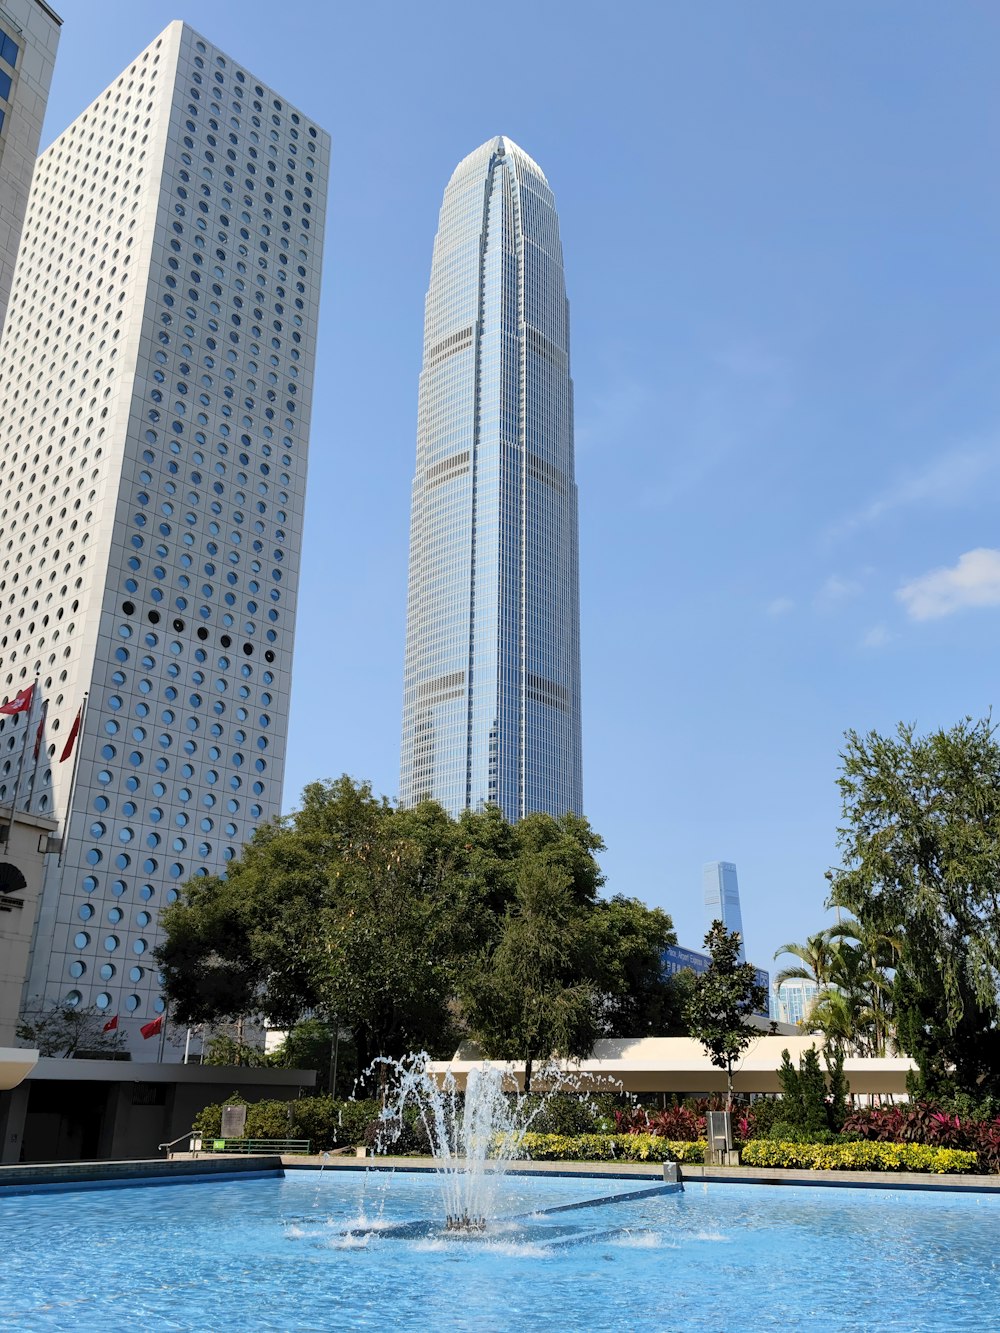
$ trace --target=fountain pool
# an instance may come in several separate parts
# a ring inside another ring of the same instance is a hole
[[[0,1325],[29,1330],[114,1330],[127,1328],[297,1330],[351,1329],[488,1330],[560,1329],[619,1330],[778,1328],[953,1330],[994,1328],[1000,1301],[1000,1197],[855,1189],[688,1184],[683,1193],[645,1193],[655,1181],[507,1175],[497,1184],[497,1215],[483,1236],[447,1235],[441,1223],[438,1189],[428,1174],[361,1170],[289,1171],[285,1178],[1,1196],[6,1255],[0,1270]],[[607,1195],[635,1193],[631,1198],[563,1212],[541,1211]]]

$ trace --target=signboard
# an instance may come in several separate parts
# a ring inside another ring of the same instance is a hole
[[[246,1104],[230,1104],[223,1107],[222,1111],[221,1134],[223,1138],[243,1138],[245,1134],[247,1108]]]

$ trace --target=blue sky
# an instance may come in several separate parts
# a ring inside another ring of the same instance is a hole
[[[539,0],[523,10],[452,3],[350,5],[62,0],[64,26],[43,143],[56,136],[172,18],[185,18],[332,132],[333,165],[286,797],[290,809],[305,781],[346,771],[397,794],[408,521],[424,296],[441,193],[456,162],[498,132],[518,141],[546,170],[560,211],[572,316],[580,519],[586,813],[606,840],[608,888],[665,907],[689,946],[702,938],[701,863],[722,858],[738,863],[749,955],[766,967],[776,947],[824,925],[825,869],[836,861],[838,755],[844,729],[888,729],[904,718],[925,730],[982,714],[994,704],[1000,652],[1000,404],[997,6],[878,0],[616,4]]]

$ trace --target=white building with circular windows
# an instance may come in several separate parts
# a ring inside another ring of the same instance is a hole
[[[18,805],[62,821],[62,855],[50,857],[26,997],[30,1008],[63,1000],[114,1014],[136,1053],[145,1047],[137,1029],[165,1011],[154,959],[159,912],[191,877],[222,874],[257,825],[279,813],[286,741],[330,140],[311,120],[181,22],[174,23],[42,154],[35,174],[0,354],[0,434],[6,449],[0,492],[0,700],[37,680],[47,707],[37,763],[29,736]],[[38,727],[38,710],[0,720],[0,802],[11,799],[26,726]],[[68,759],[60,760],[86,696],[82,725]]]

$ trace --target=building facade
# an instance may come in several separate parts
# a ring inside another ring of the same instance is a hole
[[[14,270],[41,133],[58,44],[61,20],[43,0],[4,0],[0,8],[0,329],[2,333]]]
[[[568,316],[559,225],[552,193],[539,166],[510,140],[498,136],[460,162],[444,193],[426,300],[423,363],[420,379],[416,470],[412,498],[400,797],[404,806],[434,798],[454,814],[496,803],[512,821],[532,811],[582,811],[577,504],[574,464]]]
[[[687,969],[697,975],[703,974],[710,968],[712,960],[710,955],[678,945],[668,946],[661,956],[663,975],[672,978]],[[771,1008],[770,977],[768,971],[754,967],[756,983],[768,992],[768,1004],[763,1016],[768,1018]]]
[[[738,931],[740,936],[739,962],[746,962],[745,945],[736,864],[728,862],[719,861],[705,864],[703,868],[703,889],[707,926],[716,920],[721,920],[729,932]]]
[[[798,1025],[804,1023],[809,1017],[819,993],[819,986],[815,982],[792,978],[774,986],[772,1005],[780,1020],[786,1023]]]
[[[304,115],[186,25],[172,23],[41,156],[35,173],[0,356],[0,435],[7,451],[0,493],[0,698],[13,696],[36,680],[46,707],[39,761],[27,766],[17,805],[60,820],[61,853],[49,861],[24,1004],[30,1010],[62,1000],[117,1015],[130,1045],[150,1056],[138,1032],[165,1009],[152,953],[159,940],[158,913],[191,877],[222,874],[257,825],[279,812],[286,742],[329,153],[329,137]],[[40,720],[36,709],[4,719],[0,732],[0,801],[12,799],[17,760]]]

